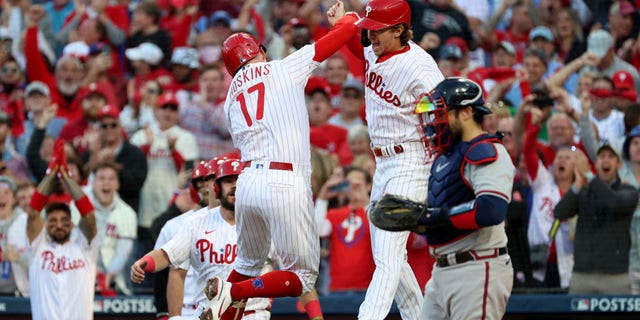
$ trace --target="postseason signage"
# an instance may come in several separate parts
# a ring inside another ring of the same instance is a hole
[[[599,297],[571,298],[571,311],[578,312],[640,312],[640,297],[605,297],[601,296]]]
[[[94,313],[99,314],[146,314],[155,313],[156,311],[153,301],[153,297],[138,296],[138,297],[107,298],[97,297],[94,303]]]

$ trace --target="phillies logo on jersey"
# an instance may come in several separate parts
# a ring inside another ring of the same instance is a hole
[[[50,271],[57,274],[62,272],[69,271],[77,269],[84,268],[86,264],[83,259],[69,259],[64,256],[60,257],[56,257],[54,253],[48,250],[42,252],[42,256],[43,260],[41,267],[42,270],[48,269]]]
[[[116,225],[112,224],[107,224],[106,237],[118,238],[117,229]]]
[[[237,254],[238,249],[236,244],[226,244],[223,248],[219,248],[219,252],[214,246],[213,243],[206,239],[199,239],[196,243],[196,247],[200,253],[200,262],[205,262],[205,258],[208,258],[209,263],[224,264],[231,264],[235,261]]]
[[[364,227],[362,218],[356,215],[345,218],[338,228],[338,236],[341,242],[348,248],[350,248],[357,244],[363,237],[365,233],[365,229]]]
[[[401,104],[399,97],[395,94],[385,88],[387,86],[382,77],[382,76],[374,72],[369,72],[367,81],[366,86],[370,89],[381,98],[387,102],[392,104],[398,108]]]

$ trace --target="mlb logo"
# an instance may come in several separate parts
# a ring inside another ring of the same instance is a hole
[[[572,299],[572,303],[571,307],[572,311],[589,311],[590,309],[590,303],[589,299]]]
[[[93,311],[96,312],[102,312],[103,310],[103,301],[99,300],[95,300],[93,304]]]

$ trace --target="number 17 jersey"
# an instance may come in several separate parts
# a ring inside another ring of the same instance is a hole
[[[231,134],[235,147],[241,151],[243,161],[256,160],[298,163],[310,163],[310,128],[304,93],[304,87],[313,70],[318,67],[319,62],[313,60],[315,49],[315,45],[307,45],[282,60],[248,64],[238,70],[231,83],[224,106],[228,130]]]

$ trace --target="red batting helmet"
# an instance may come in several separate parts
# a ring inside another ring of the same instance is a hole
[[[208,163],[208,169],[206,173],[205,178],[208,179],[211,177],[216,177],[219,166],[219,164],[225,161],[229,160],[229,158],[225,156],[220,156],[222,157],[215,157],[209,160]]]
[[[205,161],[200,161],[196,167],[192,170],[191,181],[189,188],[191,198],[193,202],[197,203],[201,203],[202,198],[198,191],[196,186],[197,180],[204,178],[209,170],[209,164]]]
[[[359,28],[370,30],[378,30],[393,26],[397,24],[405,23],[409,27],[411,24],[411,13],[410,8],[406,0],[370,0],[365,7],[365,16],[357,21],[356,24]]]
[[[249,34],[244,32],[241,32],[230,35],[223,43],[222,48],[222,56],[226,69],[232,76],[244,65],[249,61],[257,56],[261,50],[266,53],[266,48],[260,44],[256,38]]]
[[[220,194],[220,186],[218,181],[223,178],[229,176],[236,175],[236,176],[240,174],[244,168],[244,164],[238,159],[228,159],[219,163],[217,172],[216,174],[214,187],[215,193],[215,198],[219,198]]]

